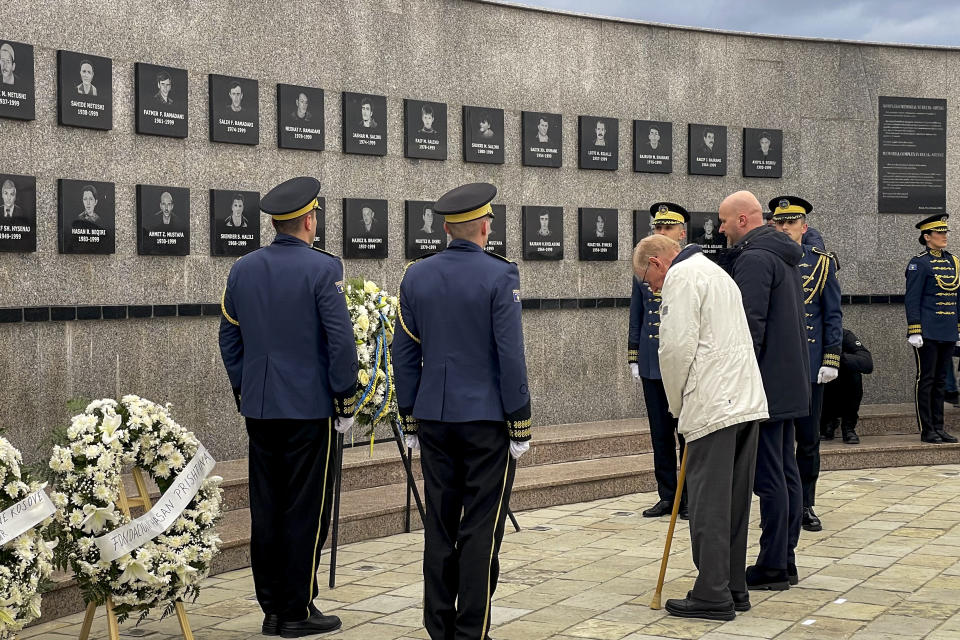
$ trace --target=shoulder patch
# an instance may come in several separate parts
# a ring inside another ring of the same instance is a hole
[[[514,262],[506,257],[491,251],[485,249],[483,252],[490,256],[506,262],[513,264]]]
[[[917,265],[915,262],[911,262],[908,266],[908,270],[913,270],[913,271],[917,270]]]
[[[514,289],[516,290],[512,290],[513,298],[514,302],[518,302],[517,303],[521,302],[521,293],[519,289]]]
[[[341,280],[334,283],[338,294],[343,294],[344,292],[344,284],[342,280]]]

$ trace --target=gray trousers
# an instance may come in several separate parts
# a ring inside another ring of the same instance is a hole
[[[747,588],[745,577],[747,537],[756,460],[759,429],[758,423],[754,421],[732,425],[687,443],[686,483],[688,492],[689,520],[693,559],[699,571],[692,593],[695,599],[717,603],[732,602],[731,591],[746,592]]]

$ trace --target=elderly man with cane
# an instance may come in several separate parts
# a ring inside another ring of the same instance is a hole
[[[688,442],[681,470],[686,472],[692,553],[699,574],[692,590],[682,599],[667,599],[666,610],[674,616],[732,621],[736,612],[750,609],[745,572],[747,536],[759,427],[757,422],[768,418],[767,402],[738,286],[726,272],[703,255],[698,245],[691,245],[682,250],[676,242],[663,236],[650,236],[639,243],[634,253],[634,270],[641,280],[662,293],[659,357],[670,413],[678,418],[678,429]],[[669,548],[669,538],[653,605],[657,609]]]

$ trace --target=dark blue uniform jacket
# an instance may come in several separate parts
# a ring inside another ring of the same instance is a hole
[[[956,258],[946,250],[925,250],[910,260],[905,273],[906,279],[905,305],[908,327],[908,335],[920,334],[926,340],[954,342],[958,340],[958,287],[960,280]]]
[[[841,289],[836,273],[836,264],[833,255],[809,245],[802,245],[803,255],[798,266],[802,280],[805,310],[804,310],[810,366],[810,383],[816,383],[820,366],[839,367],[843,336],[841,302]]]
[[[658,356],[660,317],[661,295],[652,291],[648,284],[640,282],[638,278],[634,277],[630,308],[630,318],[628,342],[628,363],[637,363],[641,377],[651,379],[661,379],[661,375]]]

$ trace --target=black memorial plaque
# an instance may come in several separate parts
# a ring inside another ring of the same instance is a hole
[[[189,188],[146,185],[137,185],[137,247],[139,255],[161,255],[184,256],[190,253],[190,201]]]
[[[712,260],[717,261],[720,255],[727,248],[727,240],[725,234],[719,232],[720,221],[717,212],[690,212],[690,218],[687,235],[689,242],[700,245],[703,253]]]
[[[115,183],[66,179],[59,179],[58,184],[58,244],[59,252],[65,254],[115,254]]]
[[[783,139],[782,130],[772,129],[765,129],[743,128],[743,177],[782,178],[782,143]]]
[[[523,111],[522,116],[522,163],[527,166],[554,167],[562,167],[562,114]]]
[[[946,145],[947,101],[942,99],[879,96],[878,149],[878,213],[918,213],[927,215],[945,212],[946,190]]]
[[[528,260],[563,260],[563,208],[547,206],[522,206],[523,241],[523,259]]]
[[[250,191],[210,190],[210,208],[211,256],[241,256],[260,248],[260,222],[259,193]]]
[[[0,252],[36,252],[37,233],[36,216],[36,178],[32,176],[24,176],[8,174],[0,174],[0,233]]]
[[[209,106],[209,135],[211,141],[236,144],[253,145],[259,144],[259,105],[257,80],[213,74],[209,74],[208,102]]]
[[[692,175],[701,175],[724,176],[727,171],[727,132],[725,126],[717,125],[688,124],[688,173]]]
[[[653,217],[647,209],[633,210],[633,244],[634,246],[647,236],[653,235],[655,231],[653,221]]]
[[[325,250],[326,246],[325,225],[326,212],[325,199],[324,197],[318,197],[317,224],[314,239],[314,247]]]
[[[136,96],[136,133],[181,138],[186,138],[188,134],[188,76],[185,70],[172,67],[160,66],[138,62],[135,66]]]
[[[62,50],[58,50],[58,121],[62,125],[104,130],[112,130],[112,62],[110,58]]]
[[[34,49],[32,45],[10,41],[0,40],[0,117],[27,120],[35,119]]]
[[[442,251],[447,245],[447,235],[443,228],[444,218],[433,213],[433,202],[427,201],[405,201],[405,224],[405,258],[410,259],[415,259],[431,253]]]
[[[584,169],[591,169],[617,171],[618,167],[618,141],[619,121],[615,118],[588,116],[579,116],[579,168]]]
[[[322,151],[325,145],[324,128],[324,89],[285,84],[277,84],[277,106],[278,148]]]
[[[469,162],[497,164],[503,164],[505,160],[504,147],[504,113],[502,109],[467,106],[463,106],[463,153],[464,161]]]
[[[404,99],[404,157],[421,159],[442,160],[447,160],[447,105],[443,103]]]
[[[668,122],[644,120],[633,120],[634,149],[633,166],[634,172],[651,173],[672,173],[673,158],[672,153],[672,123]]]
[[[343,203],[343,257],[354,259],[384,259],[388,257],[388,204],[386,200],[376,199],[358,199],[344,198]]]
[[[485,249],[501,256],[506,257],[507,248],[506,235],[506,205],[496,204],[491,205],[493,211],[494,217],[491,222],[490,231]]]
[[[579,260],[584,261],[610,261],[618,259],[618,210],[606,208],[580,208],[578,218]]]
[[[342,97],[342,140],[344,153],[384,156],[387,152],[386,98],[382,96],[343,92]]]

